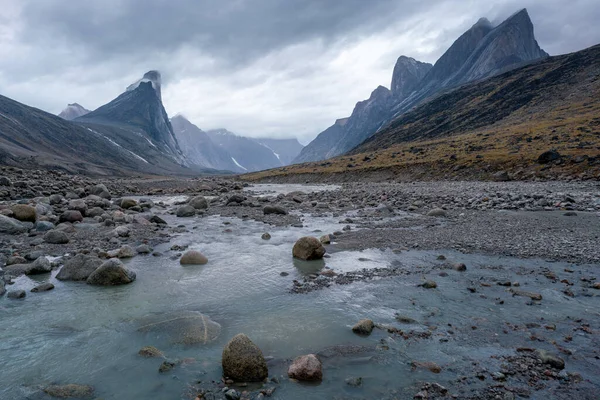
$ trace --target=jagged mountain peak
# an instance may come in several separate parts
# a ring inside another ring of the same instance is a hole
[[[482,17],[473,25],[471,29],[477,27],[489,28],[493,28],[493,24],[487,19],[488,18]]]
[[[399,57],[394,68],[391,85],[391,91],[393,96],[398,99],[402,99],[404,98],[414,91],[417,86],[427,73],[433,66],[428,63],[424,63],[403,55]]]
[[[72,103],[67,105],[67,106],[58,116],[64,119],[68,120],[72,120],[76,118],[80,117],[89,113],[91,111],[76,103]]]
[[[162,100],[161,89],[162,80],[160,72],[156,70],[152,70],[145,73],[142,78],[127,87],[125,91],[132,91],[138,88],[141,83],[151,83],[152,87],[155,91],[158,97],[158,98]]]

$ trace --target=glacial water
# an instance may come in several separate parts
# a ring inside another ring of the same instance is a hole
[[[46,276],[20,277],[7,289],[27,289],[27,297],[21,301],[0,298],[0,400],[45,399],[38,388],[53,383],[73,383],[93,385],[97,399],[193,399],[190,384],[221,380],[221,352],[228,339],[241,332],[249,336],[270,360],[270,376],[280,377],[273,399],[348,398],[412,398],[423,381],[434,382],[450,387],[476,360],[493,372],[500,362],[491,356],[513,353],[516,347],[524,346],[553,349],[548,343],[532,343],[530,331],[502,334],[508,323],[521,326],[531,322],[556,325],[555,336],[572,335],[573,356],[564,356],[569,371],[577,372],[600,388],[599,360],[581,356],[598,350],[598,336],[575,330],[579,318],[591,323],[591,329],[600,330],[600,298],[594,292],[569,298],[543,276],[527,272],[542,267],[563,277],[570,268],[569,279],[576,282],[597,272],[598,267],[480,255],[466,255],[448,251],[411,251],[396,253],[390,250],[335,251],[322,263],[300,263],[292,259],[291,250],[295,240],[304,235],[317,235],[340,230],[339,218],[304,216],[304,228],[276,228],[261,223],[217,216],[183,219],[165,216],[171,225],[185,224],[189,231],[154,249],[165,254],[161,257],[138,256],[125,263],[138,274],[135,282],[126,286],[105,288],[55,280],[56,271]],[[198,310],[223,326],[218,339],[202,345],[174,345],[163,335],[139,332],[140,320],[151,314]],[[326,265],[338,272],[399,264],[413,268],[414,274],[332,287],[306,294],[290,294],[294,279],[300,279]],[[367,345],[367,351],[323,358],[325,380],[317,385],[299,384],[286,379],[286,359],[340,345]],[[350,327],[361,318],[371,318],[377,323],[417,332],[432,332],[431,338],[406,340],[378,329],[368,338],[353,335]],[[206,266],[182,267],[169,249],[174,243],[202,251],[210,261]],[[479,283],[495,280],[520,281],[522,290],[541,293],[545,299],[531,306],[526,298],[512,296],[504,286],[481,287]],[[187,360],[167,373],[159,374],[160,359],[145,359],[136,354],[140,348],[149,344],[161,349],[169,359]],[[436,259],[439,254],[468,265],[467,272],[447,271],[449,276],[439,277],[439,271],[419,272],[439,263]],[[442,366],[441,374],[411,367],[411,361],[430,361]],[[51,281],[57,288],[47,293],[28,293],[31,288],[43,281]],[[436,280],[439,288],[429,290],[416,286],[426,278]],[[356,388],[345,384],[346,377],[363,377],[363,386]],[[412,325],[396,321],[396,313],[416,320]],[[260,238],[265,231],[273,236],[268,242]],[[478,286],[478,294],[467,291],[470,286]],[[271,186],[260,191],[278,189]],[[280,192],[291,188],[279,187]]]

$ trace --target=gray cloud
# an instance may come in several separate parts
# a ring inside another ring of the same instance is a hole
[[[95,108],[112,99],[149,69],[161,69],[164,79],[163,95],[166,107],[171,114],[181,111],[202,128],[226,127],[237,132],[257,136],[298,136],[305,142],[332,123],[335,118],[348,115],[357,101],[366,98],[379,83],[388,87],[395,59],[402,54],[433,63],[456,38],[482,15],[497,23],[522,7],[527,7],[534,23],[539,44],[552,55],[578,50],[600,42],[600,10],[596,0],[546,1],[493,0],[489,1],[430,0],[426,2],[414,0],[228,0],[97,0],[79,1],[57,0],[4,0],[0,22],[0,93],[57,114],[68,102],[77,101],[89,108]]]

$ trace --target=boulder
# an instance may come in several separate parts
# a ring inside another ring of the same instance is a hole
[[[31,275],[42,274],[46,273],[51,272],[52,268],[51,264],[46,257],[39,257],[33,262],[29,264],[16,264],[4,267],[4,271],[10,276]]]
[[[190,205],[186,205],[179,207],[176,212],[176,216],[179,217],[191,217],[195,215],[196,213],[196,209]]]
[[[20,221],[27,222],[35,222],[37,214],[35,208],[29,205],[23,204],[17,204],[13,206],[12,205],[11,210],[13,213],[14,218]]]
[[[193,250],[189,250],[181,257],[180,262],[181,265],[203,265],[208,263],[208,260],[201,252]]]
[[[266,215],[271,214],[286,215],[289,213],[283,207],[271,205],[268,205],[263,208],[263,213]]]
[[[149,220],[150,222],[158,225],[165,225],[167,224],[165,220],[156,215],[154,215],[149,218]]]
[[[60,230],[51,230],[46,233],[43,238],[46,243],[55,244],[65,244],[69,243],[69,239],[68,235],[64,232]]]
[[[268,233],[263,233],[261,236],[262,239],[265,240],[269,240],[271,239],[271,235],[267,232]]]
[[[445,217],[446,215],[446,211],[442,209],[438,208],[437,208],[430,210],[427,214],[427,216],[434,217]]]
[[[537,160],[539,164],[544,164],[552,162],[557,160],[561,158],[561,155],[555,150],[549,150],[539,155],[538,160]]]
[[[102,260],[96,257],[82,254],[79,254],[69,260],[68,260],[56,276],[57,280],[69,281],[67,280],[76,281],[82,281],[87,280],[90,275],[102,264]]]
[[[104,184],[98,184],[96,185],[91,187],[89,191],[92,195],[94,195],[105,198],[106,197],[100,196],[105,193],[106,193],[110,196],[109,192],[107,188]]]
[[[260,349],[244,334],[238,334],[228,342],[224,348],[222,355],[222,366],[224,376],[238,382],[258,382],[262,381],[268,377],[268,368],[264,357]]]
[[[0,214],[0,233],[13,234],[18,234],[27,232],[29,230],[25,226],[15,219],[8,217],[4,215]]]
[[[54,194],[49,197],[49,203],[52,205],[56,205],[61,204],[64,198],[62,195],[58,194]]]
[[[70,399],[68,398],[79,399],[84,399],[92,397],[94,392],[94,388],[90,386],[84,385],[70,384],[65,385],[52,385],[45,388],[43,390],[45,393],[52,397],[64,399]]]
[[[0,278],[0,297],[4,295],[6,292],[5,283],[4,279]]]
[[[0,176],[0,186],[4,186],[9,187],[7,186],[12,186],[12,183],[10,179],[4,176]]]
[[[8,266],[18,264],[23,264],[27,263],[27,259],[23,257],[16,255],[14,256],[10,256],[6,261],[6,266]]]
[[[352,327],[352,331],[357,334],[364,335],[370,335],[372,332],[375,326],[373,321],[369,319],[364,319],[362,320],[361,320]]]
[[[202,196],[198,196],[191,198],[188,203],[189,205],[195,209],[207,209],[208,207],[208,203],[206,199]]]
[[[137,201],[133,199],[129,198],[123,198],[120,203],[120,207],[124,209],[128,209],[134,207],[138,205]]]
[[[49,291],[55,288],[55,287],[52,283],[48,282],[39,285],[31,289],[31,292],[36,293],[36,292],[40,292]]]
[[[82,199],[73,199],[75,200],[70,200],[68,204],[68,209],[70,210],[74,210],[78,211],[83,215],[87,214],[86,213],[88,208],[86,202]]]
[[[323,376],[322,371],[322,365],[320,360],[313,354],[298,356],[288,368],[288,377],[301,381],[321,381]]]
[[[35,227],[36,231],[41,232],[46,232],[56,228],[56,226],[54,223],[47,221],[38,221],[35,223]]]
[[[229,197],[226,203],[226,205],[228,205],[232,203],[240,204],[241,203],[245,200],[245,197],[240,195],[239,195],[236,194]]]
[[[7,294],[7,298],[10,299],[21,299],[26,297],[26,292],[23,290],[16,290],[14,291],[9,291]]]
[[[130,229],[126,226],[117,226],[119,227],[115,228],[113,232],[114,236],[119,237],[129,237],[130,235]]]
[[[105,212],[103,208],[97,206],[87,210],[85,215],[92,218],[100,216]]]
[[[207,316],[198,312],[192,311],[178,311],[162,314],[158,314],[143,318],[140,322],[139,332],[150,333],[154,335],[165,336],[169,339],[171,343],[189,345],[206,344],[214,340],[220,335],[221,329],[221,325],[213,321]]]
[[[132,283],[136,278],[136,273],[128,269],[117,259],[112,258],[106,261],[99,267],[87,278],[86,282],[91,285],[112,286]]]
[[[317,238],[313,237],[301,237],[295,244],[292,252],[294,257],[304,260],[313,260],[322,259],[326,251],[321,242]]]
[[[62,222],[68,222],[72,223],[77,222],[81,222],[83,219],[82,213],[76,210],[65,210],[61,215],[59,221]]]
[[[319,239],[322,244],[326,244],[327,245],[331,244],[331,235],[327,234],[322,236],[321,235],[320,239]]]

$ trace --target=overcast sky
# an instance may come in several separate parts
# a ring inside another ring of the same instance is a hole
[[[305,144],[340,117],[349,116],[356,102],[366,98],[379,84],[389,87],[394,64],[399,55],[407,55],[433,64],[458,36],[483,16],[497,23],[524,7],[528,8],[540,46],[552,55],[575,51],[600,43],[600,6],[597,0],[471,0],[167,0],[0,0],[0,94],[53,113],[59,113],[68,103],[77,102],[92,110],[111,100],[150,69],[159,69],[163,76],[163,101],[170,116],[180,112],[203,129],[225,127],[234,132],[251,136],[297,137]]]

